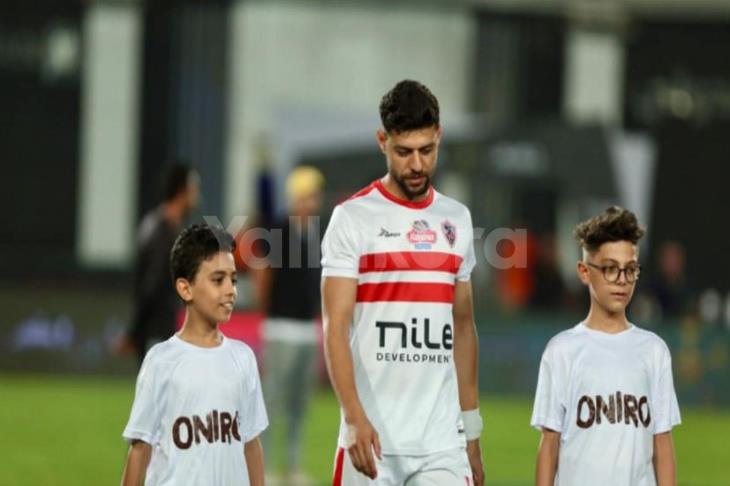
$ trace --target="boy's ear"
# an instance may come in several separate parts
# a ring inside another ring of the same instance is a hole
[[[583,284],[587,286],[590,282],[589,277],[589,270],[587,265],[583,261],[579,260],[576,266],[576,270],[578,277]]]
[[[185,303],[190,302],[193,298],[191,286],[190,282],[184,278],[177,278],[175,282],[175,287],[178,294]]]

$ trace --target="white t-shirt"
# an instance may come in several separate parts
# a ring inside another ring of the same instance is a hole
[[[559,486],[652,486],[656,484],[652,460],[654,435],[669,431],[681,421],[673,383],[670,353],[664,341],[652,332],[633,326],[615,335],[594,330],[581,323],[571,329],[558,333],[548,344],[542,357],[531,424],[535,429],[547,428],[561,433],[558,469],[555,484]]]
[[[322,244],[322,277],[346,277],[358,280],[357,297],[350,333],[356,387],[367,416],[377,431],[385,454],[422,455],[462,446],[465,442],[461,428],[456,373],[453,357],[454,325],[452,308],[456,281],[468,281],[475,262],[471,216],[465,206],[432,190],[423,202],[409,203],[393,198],[378,180],[335,208]],[[338,445],[346,447],[346,428],[342,418]]]
[[[218,485],[249,484],[248,473],[243,451],[243,444],[257,437],[268,425],[255,356],[247,344],[225,338],[219,346],[212,348],[197,347],[175,336],[152,347],[146,356],[138,376],[133,407],[123,436],[128,442],[137,439],[152,444],[152,457],[147,471],[145,485],[150,486],[193,484]]]

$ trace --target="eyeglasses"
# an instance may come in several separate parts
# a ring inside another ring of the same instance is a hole
[[[610,283],[616,283],[620,278],[621,273],[623,273],[627,283],[634,283],[639,277],[641,270],[641,266],[637,264],[628,265],[624,268],[620,268],[619,266],[611,264],[612,265],[596,265],[587,261],[585,265],[601,270],[606,281]]]

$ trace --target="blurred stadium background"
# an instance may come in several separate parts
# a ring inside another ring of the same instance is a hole
[[[480,386],[484,396],[486,472],[492,486],[530,485],[538,435],[527,425],[540,355],[548,337],[578,321],[586,310],[586,298],[572,272],[578,252],[570,233],[576,221],[615,203],[635,211],[650,230],[641,250],[644,269],[631,310],[631,320],[660,334],[670,344],[684,422],[675,432],[681,486],[730,486],[727,445],[730,428],[730,260],[728,135],[730,131],[730,5],[726,0],[518,0],[340,1],[4,0],[0,4],[0,143],[3,189],[0,193],[0,458],[0,485],[99,485],[119,482],[125,454],[121,433],[131,405],[136,361],[109,351],[130,320],[134,238],[141,216],[157,203],[159,176],[170,159],[187,158],[201,174],[202,203],[190,222],[213,216],[233,231],[263,214],[284,210],[283,179],[293,167],[305,163],[319,167],[328,179],[322,228],[333,205],[383,173],[385,165],[374,143],[379,98],[400,78],[424,81],[441,101],[445,133],[436,187],[470,205],[476,226],[484,230],[476,242],[480,261],[474,279],[481,346]],[[336,402],[324,378],[307,423],[306,471],[325,485],[330,474],[338,417]],[[254,311],[248,274],[242,272],[236,322],[229,326],[260,352],[260,316]],[[524,262],[524,268],[500,269],[499,261],[512,257]]]

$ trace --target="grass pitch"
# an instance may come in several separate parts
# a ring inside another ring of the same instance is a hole
[[[114,378],[47,377],[31,375],[0,375],[0,430],[2,434],[0,453],[3,465],[0,469],[0,486],[57,486],[74,486],[119,484],[127,448],[120,436],[132,404],[134,380]],[[482,402],[485,430],[482,442],[488,486],[526,486],[532,484],[534,461],[539,435],[528,426],[532,399],[485,396]],[[727,446],[730,433],[730,410],[690,409],[682,409],[683,424],[674,431],[680,486],[727,486],[730,482],[730,467],[727,460]],[[323,391],[315,396],[305,429],[304,466],[307,473],[325,485],[331,476],[339,414],[337,403],[331,392]]]

